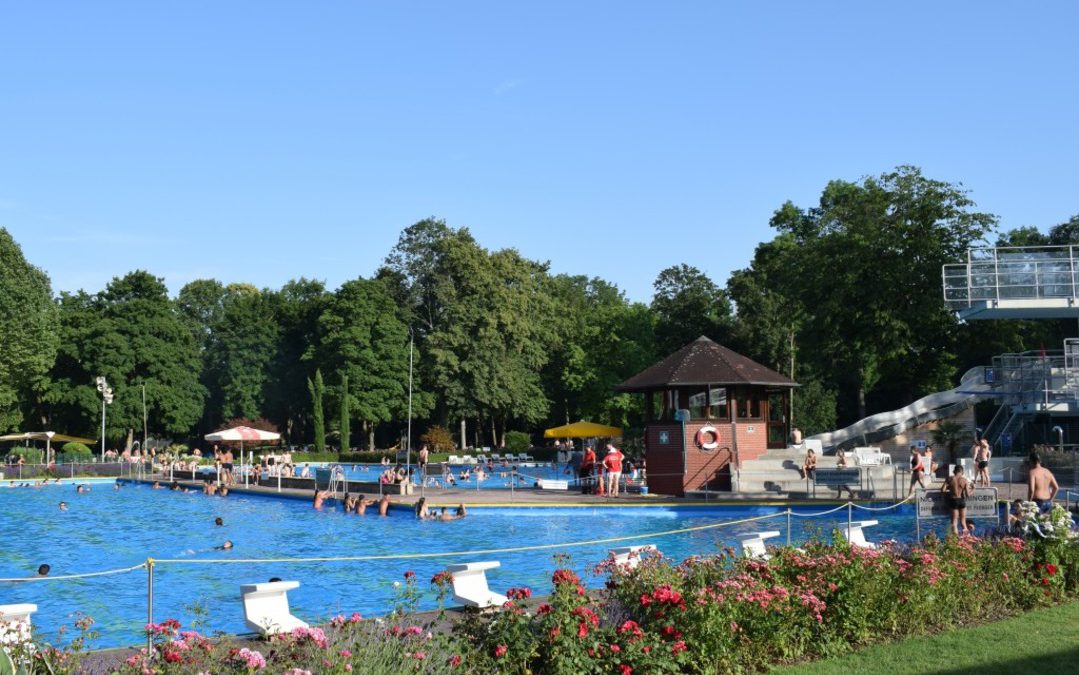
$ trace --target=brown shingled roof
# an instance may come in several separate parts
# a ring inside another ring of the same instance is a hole
[[[799,386],[787,377],[725,347],[703,336],[615,387],[618,392],[640,392],[665,388],[673,386],[698,385],[730,386],[737,385],[761,385],[785,387]]]

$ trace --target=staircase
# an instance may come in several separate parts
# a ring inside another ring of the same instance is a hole
[[[810,497],[814,491],[813,481],[802,479],[800,470],[805,458],[805,451],[793,448],[770,450],[757,459],[745,460],[737,473],[735,491],[743,496],[792,497]],[[863,492],[863,496],[874,496],[882,498],[891,498],[896,488],[903,496],[907,486],[899,485],[895,472],[897,465],[861,467],[863,474]],[[833,455],[818,456],[817,468],[836,468],[837,458]],[[816,497],[826,497],[835,494],[835,488],[818,486],[816,490]],[[854,468],[853,460],[848,457],[848,468]]]

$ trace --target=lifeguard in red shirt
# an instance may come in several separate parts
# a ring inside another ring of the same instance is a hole
[[[618,497],[624,457],[622,452],[612,444],[607,443],[607,452],[603,461],[603,464],[607,472],[607,492],[610,497]]]

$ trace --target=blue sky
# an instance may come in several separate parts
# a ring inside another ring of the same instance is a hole
[[[1079,41],[1075,37],[1079,6],[1071,2],[744,2],[188,2],[3,3],[0,27],[0,221],[61,290],[100,290],[110,278],[140,267],[165,278],[173,292],[192,279],[208,277],[274,287],[300,275],[323,279],[331,286],[374,272],[405,226],[431,215],[468,228],[488,248],[515,247],[528,257],[551,261],[552,271],[598,276],[617,283],[631,299],[647,301],[657,272],[687,262],[724,284],[730,271],[747,266],[756,245],[773,237],[768,218],[786,199],[811,206],[828,180],[879,174],[901,164],[917,164],[932,178],[964,183],[981,209],[1000,214],[1003,226],[1051,226],[1079,212]]]

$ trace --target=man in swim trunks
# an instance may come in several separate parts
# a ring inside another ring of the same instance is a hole
[[[390,500],[388,495],[383,495],[378,503],[379,515],[382,516],[388,516],[388,509],[390,504]]]
[[[1041,459],[1037,452],[1032,451],[1029,456],[1028,487],[1028,501],[1032,501],[1037,504],[1041,512],[1048,512],[1052,507],[1054,499],[1059,489],[1059,485],[1051,472],[1047,469],[1041,466]]]
[[[354,510],[357,515],[365,515],[365,513],[367,506],[374,504],[375,500],[369,500],[362,494],[357,496],[354,507]]]
[[[804,479],[814,478],[816,465],[817,465],[817,459],[816,454],[813,448],[808,448],[802,469]]]
[[[964,477],[962,465],[955,465],[954,474],[947,479],[942,487],[942,491],[946,496],[946,500],[951,511],[951,525],[954,534],[959,535],[959,525],[963,524],[963,534],[969,534],[966,516],[966,498],[970,496],[973,487],[970,481]]]
[[[910,445],[911,457],[910,455],[911,475],[908,493],[908,497],[913,493],[915,484],[919,485],[923,489],[925,488],[924,479],[924,471],[925,469],[922,456],[920,454],[916,445]]]
[[[233,455],[230,449],[226,449],[222,455],[223,480],[225,485],[231,485],[233,482]]]
[[[989,462],[992,453],[987,440],[983,438],[974,448],[974,454],[973,458],[976,469],[975,480],[975,484],[981,483],[987,487],[990,485],[989,466]]]

